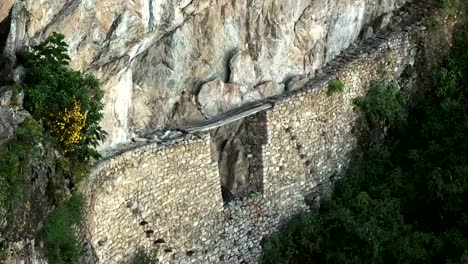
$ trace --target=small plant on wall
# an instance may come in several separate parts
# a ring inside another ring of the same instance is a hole
[[[159,263],[159,262],[156,257],[155,257],[152,255],[145,252],[145,251],[141,249],[136,252],[136,254],[131,258],[130,263],[131,264],[155,264]]]
[[[328,84],[327,96],[331,96],[335,94],[336,93],[345,91],[344,90],[345,84],[341,81],[337,79],[333,79],[335,80],[331,80]]]

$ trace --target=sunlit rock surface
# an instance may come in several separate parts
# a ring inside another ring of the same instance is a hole
[[[74,1],[52,0],[25,0],[16,2],[13,6],[9,38],[4,53],[11,56],[22,46],[36,43],[54,31],[64,34],[68,43],[73,68],[93,73],[100,79],[105,92],[105,115],[102,125],[110,134],[102,148],[109,147],[156,128],[178,127],[192,121],[204,119],[203,107],[197,105],[196,96],[203,84],[218,79],[226,83],[233,83],[240,89],[255,90],[255,86],[269,81],[281,85],[297,75],[309,73],[322,66],[350,45],[372,21],[402,6],[407,0],[232,0],[110,0],[104,1],[88,0]],[[10,0],[0,4],[0,18],[9,12]],[[257,92],[244,99],[248,101],[256,98]]]

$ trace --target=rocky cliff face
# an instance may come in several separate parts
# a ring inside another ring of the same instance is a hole
[[[109,147],[129,140],[136,135],[140,136],[155,128],[177,127],[192,121],[202,119],[246,102],[281,92],[285,84],[295,76],[312,73],[338,54],[360,36],[362,29],[372,25],[379,18],[404,4],[407,0],[221,0],[110,0],[106,1],[86,0],[15,0],[0,3],[0,20],[4,20],[12,6],[10,31],[4,54],[11,57],[22,46],[36,43],[54,31],[62,33],[66,36],[74,68],[95,74],[101,81],[106,93],[106,106],[103,127],[111,134],[103,147]],[[304,77],[293,80],[305,81]]]

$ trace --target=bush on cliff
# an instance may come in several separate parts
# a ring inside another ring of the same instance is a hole
[[[102,104],[103,92],[99,86],[99,82],[91,75],[83,74],[68,68],[70,59],[67,53],[67,45],[64,41],[64,35],[54,33],[39,45],[32,47],[32,51],[24,54],[28,71],[24,82],[25,98],[24,103],[26,108],[44,127],[48,133],[56,138],[65,156],[85,161],[99,156],[94,147],[104,138],[105,133],[99,125],[102,116],[103,102]]]
[[[34,166],[41,158],[41,149],[40,145],[42,142],[43,129],[33,118],[27,118],[16,130],[13,140],[8,144],[0,147],[0,221],[5,220],[10,227],[16,229],[17,233],[21,233],[21,227],[13,223],[20,222],[27,216],[20,214],[15,214],[14,209],[18,207],[18,203],[22,203],[26,202],[31,198],[30,194],[32,190],[30,174],[34,170]]]
[[[305,213],[289,223],[284,232],[273,236],[266,243],[264,249],[264,263],[468,263],[468,75],[468,31],[461,31],[456,34],[453,48],[449,57],[440,62],[434,73],[434,89],[424,102],[409,111],[407,116],[401,114],[402,107],[387,107],[395,92],[382,85],[373,87],[367,98],[359,98],[357,105],[364,113],[368,131],[372,130],[372,124],[388,126],[386,138],[377,141],[368,133],[364,133],[343,178],[336,183],[332,199],[323,203],[318,217]],[[369,108],[372,102],[381,102]]]
[[[75,263],[79,263],[81,254],[80,242],[77,236],[77,231],[76,227],[80,225],[81,216],[83,208],[83,197],[79,194],[75,194],[67,201],[56,208],[47,218],[39,235],[44,244],[44,246],[49,263],[62,264]]]
[[[81,220],[82,199],[75,189],[76,184],[81,180],[91,165],[92,160],[100,157],[95,148],[100,140],[104,138],[106,134],[99,125],[102,115],[103,106],[102,101],[103,93],[98,82],[93,76],[68,69],[69,59],[67,52],[67,46],[62,35],[54,33],[39,45],[32,47],[32,51],[24,53],[19,59],[23,61],[27,70],[24,83],[14,85],[25,91],[24,106],[32,115],[16,130],[14,139],[7,144],[0,147],[0,231],[5,242],[15,242],[36,233],[38,239],[43,242],[49,263],[78,263],[81,252],[76,231],[77,226]],[[50,208],[56,208],[49,215]],[[2,242],[1,248],[5,248],[6,244]],[[42,222],[42,230],[37,231]],[[3,218],[8,220],[4,226]]]
[[[59,197],[56,209],[48,216],[42,229],[39,238],[44,242],[46,256],[51,263],[77,263],[81,252],[76,235],[76,226],[80,223],[81,215],[82,199],[77,193],[64,203],[60,203],[67,191],[62,191],[65,181],[69,182],[68,187],[72,189],[82,178],[90,167],[90,160],[100,157],[95,148],[99,142],[104,139],[106,134],[99,125],[102,116],[103,102],[102,104],[103,92],[99,86],[99,82],[91,75],[83,74],[68,68],[70,59],[67,53],[67,45],[64,41],[64,35],[54,33],[39,45],[32,47],[32,51],[24,54],[27,73],[23,86],[25,93],[24,106],[43,127],[47,136],[51,138],[60,154],[56,160],[55,173],[52,177],[53,195]]]

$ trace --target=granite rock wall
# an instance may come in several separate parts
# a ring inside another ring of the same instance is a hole
[[[305,75],[321,67],[359,38],[363,30],[375,24],[376,31],[386,24],[376,22],[392,16],[393,12],[403,6],[408,0],[184,0],[72,0],[2,0],[0,4],[0,23],[10,13],[11,23],[7,18],[9,36],[3,53],[14,60],[15,52],[28,45],[37,43],[56,31],[65,35],[74,69],[92,73],[100,79],[105,93],[105,106],[102,127],[110,134],[102,148],[113,147],[120,143],[126,143],[136,136],[143,136],[155,128],[171,128],[202,119],[211,113],[208,109],[204,112],[200,103],[206,101],[215,106],[223,105],[226,97],[230,107],[257,98],[258,92],[262,93],[261,85],[268,81],[273,87],[270,92],[282,92],[279,88],[296,75]],[[228,85],[214,85],[214,91],[203,92],[208,98],[196,97],[202,85],[215,80]]]

